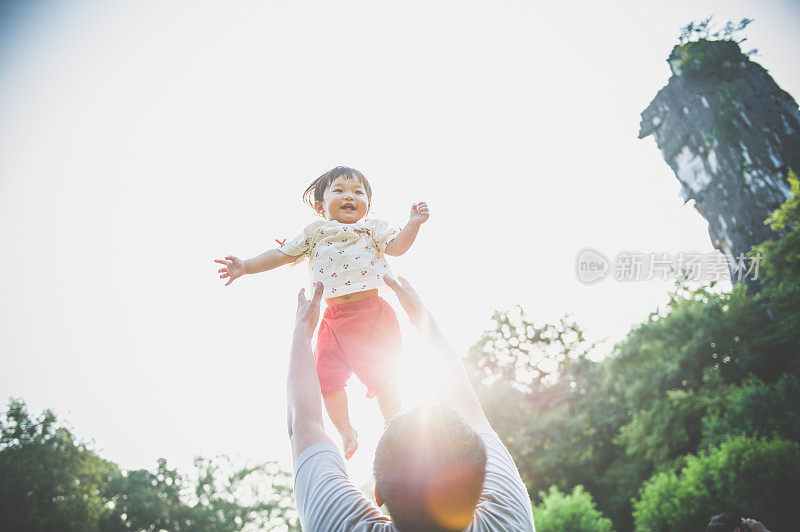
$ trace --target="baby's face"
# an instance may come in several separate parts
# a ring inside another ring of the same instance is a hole
[[[335,220],[341,223],[355,223],[365,216],[370,208],[366,190],[359,179],[348,179],[344,177],[337,177],[325,191],[322,202],[315,202],[315,209],[328,220]]]

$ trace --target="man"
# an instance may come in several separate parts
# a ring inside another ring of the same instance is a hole
[[[374,462],[375,496],[378,505],[386,504],[391,518],[387,517],[357,489],[347,476],[342,456],[324,431],[320,390],[310,342],[318,320],[323,287],[318,285],[310,302],[300,291],[288,378],[288,422],[294,462],[294,487],[301,524],[305,532],[360,531],[434,532],[465,530],[472,532],[497,531],[534,531],[530,498],[510,455],[488,422],[466,374],[461,360],[446,343],[436,323],[411,286],[401,277],[399,283],[386,275],[385,281],[395,292],[402,306],[444,369],[440,377],[444,385],[439,395],[441,406],[416,409],[391,420],[378,445]]]
[[[731,513],[726,512],[712,517],[706,528],[706,532],[769,532],[763,524],[751,518],[741,518]]]

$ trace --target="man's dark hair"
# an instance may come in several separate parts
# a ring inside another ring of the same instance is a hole
[[[387,508],[395,524],[400,531],[433,532],[463,530],[471,521],[482,490],[486,466],[486,449],[480,437],[456,412],[442,406],[426,406],[417,408],[392,420],[378,444],[374,461],[374,473],[377,492]]]
[[[367,196],[367,200],[371,203],[371,187],[365,176],[359,171],[353,168],[342,166],[337,166],[318,177],[309,185],[303,194],[303,198],[304,202],[313,208],[316,201],[323,201],[324,194],[333,181],[340,177],[350,180],[351,179],[358,179],[364,187]]]
[[[734,514],[732,513],[726,512],[715,516],[711,519],[706,528],[706,532],[733,532],[738,527],[744,532],[741,525],[742,519]]]

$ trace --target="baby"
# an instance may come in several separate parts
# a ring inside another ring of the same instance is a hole
[[[320,323],[314,355],[318,377],[327,412],[342,437],[345,458],[349,460],[358,447],[357,434],[350,421],[345,386],[353,371],[367,387],[367,397],[376,397],[385,423],[401,411],[401,401],[396,379],[398,362],[402,349],[400,330],[394,311],[378,294],[378,287],[384,284],[382,275],[391,273],[383,255],[400,256],[414,243],[420,227],[429,217],[427,204],[423,202],[412,205],[410,219],[402,230],[392,229],[385,221],[365,218],[370,209],[372,193],[370,185],[361,172],[351,168],[338,166],[314,180],[303,194],[303,198],[323,219],[312,222],[294,239],[256,257],[243,261],[231,255],[214,261],[223,265],[219,270],[220,278],[229,278],[225,286],[242,275],[263,272],[285,264],[296,264],[308,257],[312,282],[322,282],[327,306]]]

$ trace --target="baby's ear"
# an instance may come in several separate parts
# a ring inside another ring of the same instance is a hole
[[[314,208],[317,213],[324,216],[324,206],[322,201],[315,201],[314,204]]]

